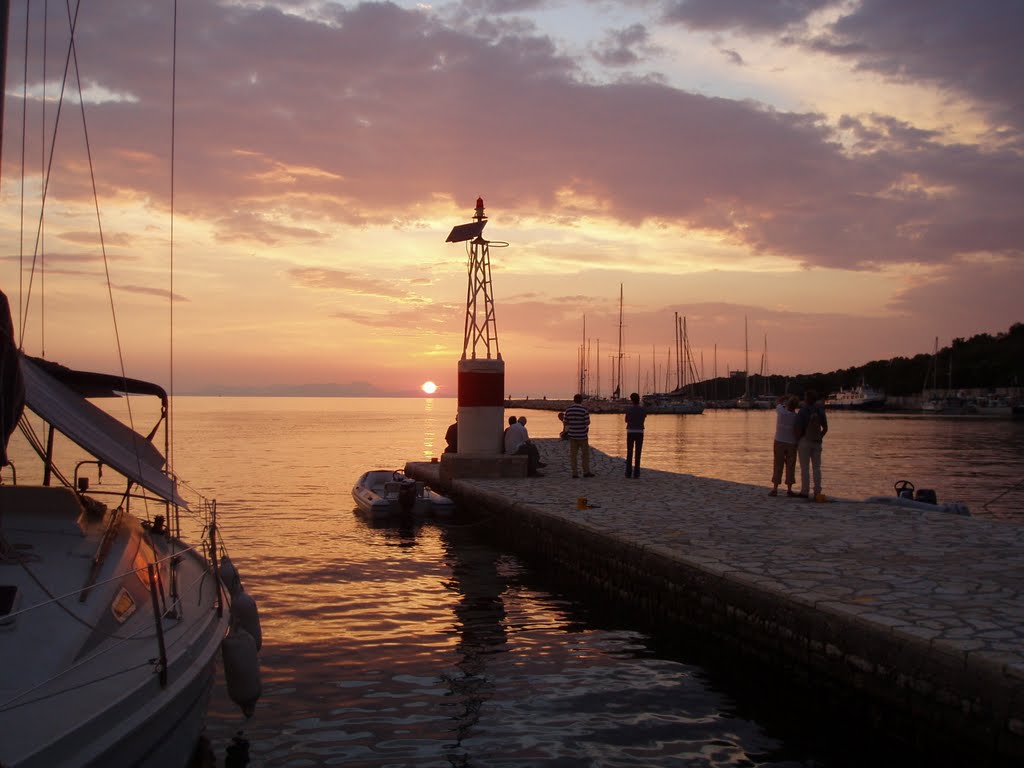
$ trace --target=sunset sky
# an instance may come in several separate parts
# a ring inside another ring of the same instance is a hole
[[[31,2],[27,80],[24,75],[26,2],[12,2],[3,137],[0,284],[24,323],[25,351],[92,371],[116,369],[118,337],[129,376],[169,382],[181,393],[324,384],[350,385],[357,394],[415,393],[427,379],[454,396],[466,301],[466,249],[444,241],[452,226],[470,221],[477,196],[486,200],[488,239],[510,243],[490,251],[498,333],[509,395],[558,396],[573,392],[584,322],[604,395],[618,341],[619,285],[623,285],[625,380],[663,388],[676,311],[686,318],[693,354],[706,376],[745,368],[744,322],[749,330],[749,368],[778,374],[826,371],[948,345],[953,337],[1002,332],[1024,319],[1020,295],[1024,280],[1024,5],[1018,0],[664,0],[569,2],[482,0],[448,3],[225,2],[178,0],[176,98],[172,103],[173,3],[144,0],[82,3],[52,159],[50,149],[67,57],[68,22],[64,3],[49,2],[44,77],[43,3]],[[78,97],[80,83],[99,208],[94,204]],[[51,167],[42,237],[37,236],[43,171]],[[174,109],[173,252],[171,238],[171,105]]]

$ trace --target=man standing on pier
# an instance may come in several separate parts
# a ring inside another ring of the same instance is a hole
[[[798,454],[801,471],[801,490],[798,497],[816,500],[821,496],[822,485],[821,470],[822,440],[829,428],[824,408],[817,400],[817,393],[811,389],[806,391],[804,405],[798,413],[795,426],[795,433],[798,438]],[[813,470],[813,495],[809,495],[811,476]]]
[[[587,478],[594,477],[590,470],[589,430],[590,418],[588,411],[582,404],[582,395],[576,394],[573,399],[573,403],[564,412],[563,420],[569,440],[570,460],[573,478],[579,478],[577,456],[582,450],[582,459],[583,477]]]
[[[641,455],[644,437],[644,424],[646,416],[646,410],[640,402],[640,395],[635,392],[630,395],[631,405],[626,408],[625,415],[627,445],[625,474],[626,478],[638,478],[640,474]]]

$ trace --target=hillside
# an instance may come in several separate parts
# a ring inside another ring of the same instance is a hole
[[[770,376],[750,375],[749,386],[752,394],[794,392],[799,393],[809,388],[825,393],[859,385],[862,381],[871,386],[884,389],[889,396],[907,396],[919,394],[925,389],[962,389],[1020,387],[1024,381],[1024,323],[1016,323],[1007,332],[994,335],[980,334],[967,339],[956,337],[949,346],[939,349],[937,354],[923,353],[910,358],[902,357],[869,362],[865,365],[823,373],[808,373],[789,376],[775,375]],[[686,387],[686,392],[694,396],[710,399],[727,399],[743,395],[746,383],[742,376],[729,378],[722,377]]]

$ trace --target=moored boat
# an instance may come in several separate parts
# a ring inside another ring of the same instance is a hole
[[[887,398],[884,392],[863,384],[849,389],[842,389],[829,395],[824,403],[827,408],[837,408],[863,410],[884,407]]]
[[[922,511],[937,511],[962,516],[971,516],[970,510],[967,505],[962,502],[955,502],[939,503],[936,492],[931,489],[916,489],[913,483],[907,480],[901,480],[894,484],[895,496],[872,496],[864,500],[868,503],[881,504]]]
[[[933,394],[922,402],[920,410],[924,413],[934,415],[964,415],[967,411],[967,404],[965,398],[958,396],[942,396]]]
[[[159,420],[151,435],[166,427],[167,397],[161,388],[148,382],[67,369],[14,351],[8,334],[0,406],[6,415],[3,446],[17,423],[41,460],[40,482],[25,482],[33,467],[11,463],[0,480],[0,585],[0,655],[5,661],[0,681],[0,764],[7,766],[106,765],[184,766],[198,743],[215,674],[215,657],[223,648],[233,694],[242,690],[247,710],[259,695],[258,662],[255,656],[260,639],[258,613],[234,572],[230,589],[222,589],[217,573],[216,504],[202,499],[192,511],[159,449],[150,441],[86,399],[110,395],[154,395],[160,399]],[[204,516],[193,527],[206,533],[192,542],[183,535],[188,511]],[[45,440],[21,414],[25,406],[46,424]],[[55,455],[73,457],[58,466]],[[231,610],[236,596],[240,612]]]
[[[1010,418],[1013,414],[1013,405],[1008,398],[1000,396],[982,396],[968,402],[967,408],[969,414],[980,416],[994,418]]]
[[[921,511],[935,511],[964,516],[971,516],[968,506],[960,502],[942,503],[932,503],[904,497],[884,496],[873,496],[865,499],[866,503],[882,504]]]
[[[375,519],[407,514],[446,516],[453,512],[455,505],[451,499],[436,492],[422,482],[416,481],[397,470],[371,470],[360,476],[352,488],[352,495],[359,512]]]
[[[39,234],[30,267],[25,261],[17,338],[6,295],[0,290],[0,757],[5,767],[96,766],[186,766],[196,752],[220,652],[229,693],[249,715],[260,693],[258,654],[261,638],[258,612],[218,539],[216,503],[180,483],[171,464],[171,398],[159,384],[126,377],[121,346],[117,347],[120,375],[76,371],[25,353],[31,291],[43,253]],[[52,121],[50,167],[66,171],[86,168],[95,189],[92,161],[66,155],[56,140],[58,122]],[[73,316],[56,335],[72,339],[80,354],[91,354],[89,319]],[[0,0],[0,16],[7,34],[9,3]],[[113,312],[113,293],[108,270],[105,291]],[[140,331],[140,339],[155,349],[159,342]],[[37,221],[41,234],[47,211],[42,206]],[[75,207],[58,196],[57,211]],[[99,408],[98,400],[117,401],[117,407]],[[26,67],[31,44],[25,39]],[[17,428],[24,439],[10,440]]]
[[[656,395],[646,395],[642,398],[644,406],[650,414],[686,414],[695,415],[702,414],[706,408],[703,401],[669,395]]]

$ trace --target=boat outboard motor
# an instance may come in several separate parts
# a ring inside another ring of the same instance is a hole
[[[916,489],[913,483],[907,480],[896,481],[894,486],[897,497],[934,505],[938,504],[936,491],[932,489]]]
[[[412,481],[403,482],[399,490],[398,498],[401,509],[406,512],[411,511],[415,505],[417,493],[416,483]]]
[[[894,486],[897,497],[914,500],[915,485],[910,481],[906,480],[896,481]]]

